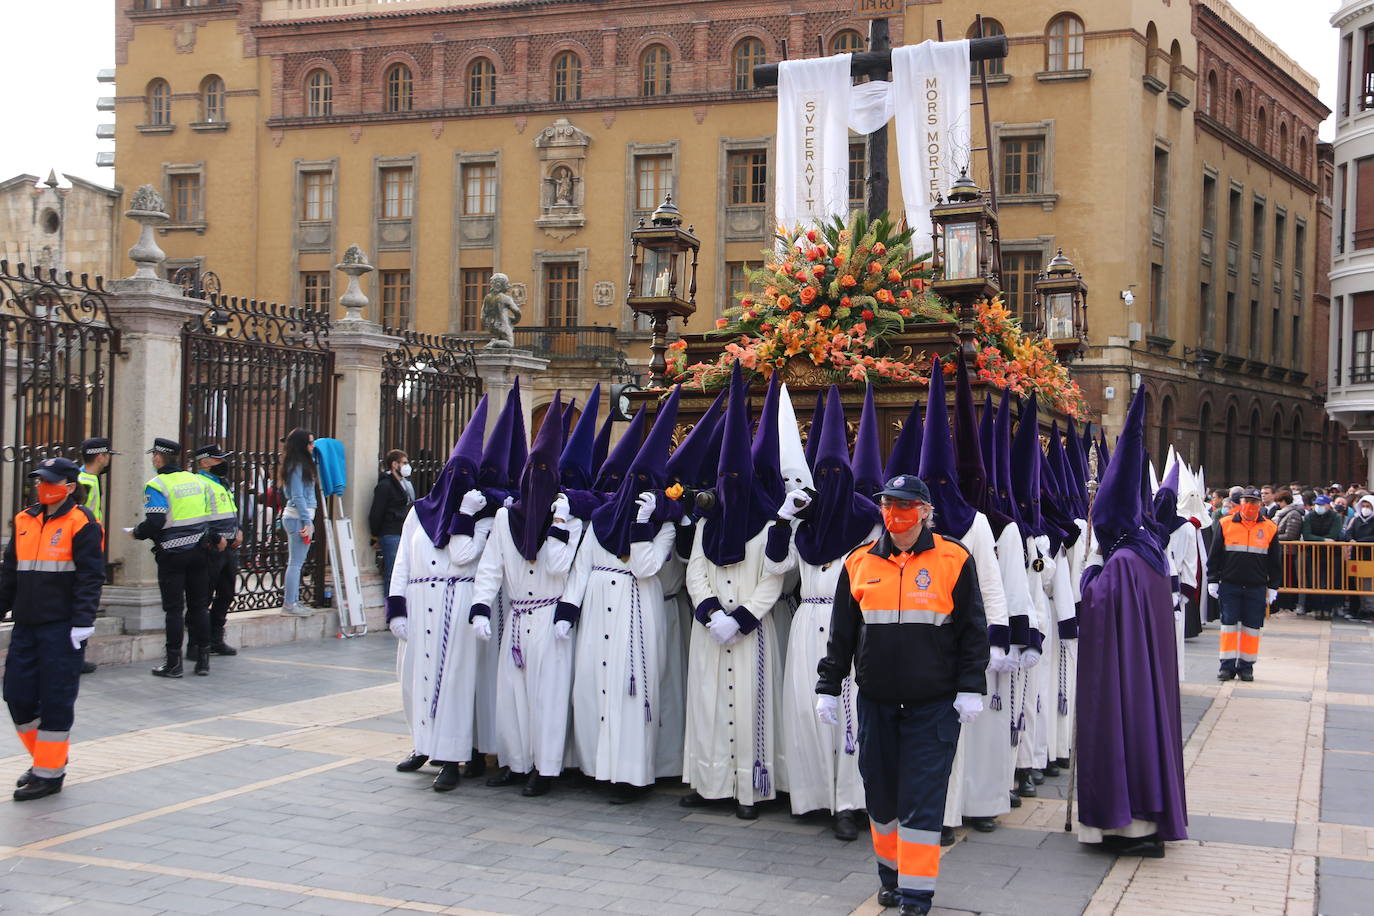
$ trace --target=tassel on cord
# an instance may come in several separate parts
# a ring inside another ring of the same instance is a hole
[[[989,706],[992,711],[1000,711],[1002,708],[1002,699],[999,693],[994,692],[991,697]]]
[[[512,646],[512,654],[515,666],[519,669],[523,669],[525,665],[523,653],[519,646]]]
[[[635,675],[631,673],[629,682],[628,695],[631,696],[637,696],[636,678]]]
[[[646,696],[644,704],[645,714],[645,719],[646,723],[653,723],[650,703]]]
[[[1068,713],[1068,697],[1061,691],[1058,697],[1058,714],[1065,717]]]
[[[755,760],[754,767],[753,784],[756,791],[762,796],[767,796],[771,794],[771,780],[769,772],[766,766],[762,762]]]

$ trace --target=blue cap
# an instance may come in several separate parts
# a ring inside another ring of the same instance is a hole
[[[902,474],[890,478],[886,483],[883,489],[876,494],[875,498],[886,497],[899,500],[919,500],[928,504],[931,500],[929,489],[924,481],[915,474]]]
[[[45,460],[34,470],[29,473],[28,477],[36,477],[50,483],[58,483],[77,482],[80,471],[79,466],[69,459],[61,457],[54,457]]]

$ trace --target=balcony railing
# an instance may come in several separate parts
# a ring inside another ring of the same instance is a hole
[[[534,351],[536,355],[554,360],[600,360],[619,361],[623,355],[615,327],[605,326],[516,326],[514,330],[515,343],[517,347]]]

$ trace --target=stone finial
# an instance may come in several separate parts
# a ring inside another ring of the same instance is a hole
[[[128,252],[136,267],[133,279],[159,279],[158,268],[165,259],[166,255],[157,244],[154,232],[154,226],[169,219],[162,197],[150,183],[136,189],[131,199],[131,207],[123,215],[141,224],[140,238]]]
[[[349,277],[348,286],[339,301],[346,311],[344,321],[364,321],[363,311],[369,304],[369,299],[362,290],[359,282],[361,277],[374,269],[359,245],[355,244],[349,246],[345,251],[341,262],[335,268]]]
[[[44,182],[45,185],[50,188],[57,188],[59,184],[55,173],[55,169],[50,169],[50,174]]]

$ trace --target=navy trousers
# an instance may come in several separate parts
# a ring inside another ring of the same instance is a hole
[[[71,623],[63,621],[36,625],[15,624],[12,631],[3,680],[3,695],[18,735],[33,758],[33,771],[41,777],[55,778],[63,775],[85,649],[73,649],[70,640]]]
[[[961,726],[950,699],[921,704],[891,703],[868,699],[860,689],[858,701],[859,767],[863,781],[880,881],[885,888],[898,888],[902,903],[916,906],[924,913],[931,908],[939,866],[940,840],[947,789]]]
[[[1220,637],[1220,666],[1222,671],[1251,672],[1258,653],[1261,632],[1265,619],[1266,586],[1242,586],[1222,582],[1219,587],[1221,632]]]

